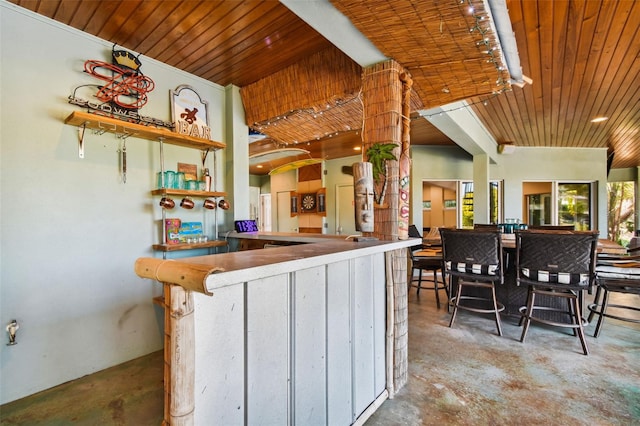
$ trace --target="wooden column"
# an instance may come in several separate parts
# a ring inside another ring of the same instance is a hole
[[[363,70],[363,159],[367,161],[366,151],[376,143],[397,145],[393,152],[397,160],[387,160],[387,172],[386,193],[382,204],[376,206],[374,214],[374,231],[372,235],[382,240],[393,240],[408,238],[410,161],[409,152],[410,109],[409,104],[411,85],[411,79],[407,72],[395,61],[387,61],[367,68]],[[387,319],[388,323],[387,336],[387,387],[390,398],[406,384],[408,363],[407,266],[407,250],[403,249],[386,253],[387,285]]]
[[[194,424],[194,417],[195,401],[194,397],[195,375],[194,305],[192,292],[179,285],[174,285],[164,283],[165,307],[165,334],[164,357],[165,361],[164,376],[165,403],[164,424],[175,426],[190,426]]]
[[[402,68],[395,61],[388,61],[363,69],[363,119],[364,123],[362,132],[363,144],[363,159],[368,162],[366,154],[367,150],[377,143],[386,144],[392,143],[398,146],[392,151],[396,158],[399,158],[400,152],[402,125],[401,127],[402,105],[402,84],[399,78]],[[398,161],[387,160],[386,194],[381,205],[376,206],[374,217],[374,229],[373,236],[383,240],[396,240],[398,236],[398,192],[399,170]],[[380,191],[381,187],[377,185],[376,191]]]

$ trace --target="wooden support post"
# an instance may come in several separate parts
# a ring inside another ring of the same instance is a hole
[[[195,396],[194,398],[195,374],[194,305],[192,292],[179,285],[164,284],[165,300],[165,371],[164,375],[165,387],[165,412],[164,423],[174,426],[192,426],[194,422]]]
[[[401,144],[401,150],[399,160],[399,203],[398,238],[403,240],[408,238],[409,219],[410,207],[410,174],[411,170],[410,149],[410,100],[412,80],[408,73],[402,72],[399,77],[402,83],[402,121]]]

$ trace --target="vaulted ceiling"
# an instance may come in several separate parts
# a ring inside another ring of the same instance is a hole
[[[485,2],[477,0],[351,0],[277,1],[115,0],[9,0],[15,4],[114,43],[129,50],[163,62],[223,86],[233,84],[247,91],[263,80],[338,47],[354,73],[371,61],[362,46],[370,43],[372,52],[400,63],[413,77],[415,98],[411,134],[411,144],[453,144],[449,138],[421,115],[437,106],[445,110],[450,102],[465,100],[498,144],[510,143],[516,146],[609,148],[613,168],[640,167],[640,1],[506,0],[522,72],[533,81],[523,87],[511,86],[494,27],[490,25]],[[331,159],[351,155],[360,143],[358,128],[337,132],[326,131],[322,137],[313,134],[294,142],[309,151],[309,156]],[[253,154],[290,144],[294,141],[275,136],[250,145]],[[324,25],[292,12],[293,6],[318,7],[318,16]],[[339,34],[344,27],[352,27],[365,42],[360,44]],[[317,108],[317,105],[297,105],[286,110]],[[252,173],[266,173],[275,162],[262,169],[252,168]],[[333,12],[330,18],[320,16],[328,5]],[[591,123],[593,117],[609,117],[605,122]],[[269,135],[268,127],[261,130]]]

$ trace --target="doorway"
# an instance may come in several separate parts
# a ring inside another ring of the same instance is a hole
[[[352,235],[357,233],[355,226],[354,188],[354,185],[336,185],[336,225],[335,233],[337,234]]]

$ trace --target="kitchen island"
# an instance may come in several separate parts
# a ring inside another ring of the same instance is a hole
[[[394,295],[394,287],[406,285],[406,248],[421,243],[418,239],[399,241],[355,241],[344,237],[298,234],[259,233],[234,236],[238,238],[289,241],[296,245],[235,252],[173,260],[142,258],[136,261],[135,271],[139,276],[158,280],[165,285],[165,420],[172,424],[346,424],[363,422],[388,397],[394,393],[394,381],[398,374],[406,374],[406,347],[400,347],[407,336],[397,336],[394,317],[398,309],[406,311],[406,295]]]

